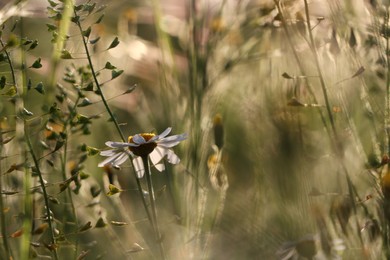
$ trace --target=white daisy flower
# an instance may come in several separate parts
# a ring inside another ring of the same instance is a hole
[[[157,170],[162,171],[165,169],[164,164],[159,162],[166,156],[169,163],[174,164],[178,164],[180,161],[179,157],[169,148],[171,148],[187,138],[187,134],[174,135],[167,137],[173,128],[169,127],[165,131],[158,135],[151,133],[143,133],[128,137],[128,142],[115,142],[109,141],[104,144],[113,149],[102,151],[101,150],[100,155],[109,157],[97,165],[100,167],[110,164],[114,166],[118,166],[124,163],[128,159],[130,154],[133,158],[133,162],[138,178],[142,178],[145,171],[142,159],[145,156],[149,156],[152,163]]]

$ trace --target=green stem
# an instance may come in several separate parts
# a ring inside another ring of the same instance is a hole
[[[0,194],[0,210],[1,230],[3,245],[5,249],[7,259],[11,259],[11,254],[9,245],[7,232],[6,225],[5,214],[3,208],[4,210],[3,196],[4,195]],[[0,176],[0,192],[2,189],[2,176]],[[0,156],[2,152],[2,145],[0,145]],[[2,135],[0,135],[0,141],[2,141]],[[0,164],[0,168],[1,170],[1,166]],[[1,164],[1,159],[0,162]]]
[[[146,180],[147,180],[148,189],[150,200],[152,211],[152,216],[154,231],[156,239],[156,241],[159,247],[161,258],[162,260],[166,259],[164,249],[163,247],[161,234],[159,228],[157,217],[157,211],[155,203],[155,197],[151,174],[149,161],[148,156],[143,156],[141,157],[142,159],[145,171]]]
[[[3,211],[4,208],[3,197],[4,196],[0,195],[0,200],[1,220],[1,224],[2,238],[6,253],[7,258],[10,259],[12,258],[12,254],[10,246],[8,241],[8,237],[6,232],[6,228],[7,224],[6,225],[5,215]],[[16,88],[16,79],[14,67],[8,51],[5,49],[5,45],[2,39],[0,39],[0,42],[1,46],[4,50],[11,72],[12,81]],[[0,176],[0,192],[2,189],[2,180]],[[1,141],[2,137],[0,134],[0,139]],[[0,148],[3,147],[0,144]],[[0,154],[1,152],[2,149],[0,149]],[[16,113],[19,111],[15,111]],[[20,103],[19,101],[18,104]]]
[[[390,61],[389,56],[390,55],[386,55],[387,69],[386,91],[386,97],[385,126],[386,137],[385,146],[385,152],[389,154],[390,154],[390,103]],[[387,10],[385,20],[385,31],[387,32],[389,29],[389,13]],[[386,37],[386,53],[388,54],[390,49],[389,42],[389,37]]]
[[[33,150],[33,148],[28,133],[28,129],[25,129],[25,138],[31,155],[34,162],[34,165],[36,169],[42,190],[45,205],[46,209],[47,219],[49,227],[49,233],[51,241],[53,248],[53,254],[55,259],[58,260],[57,250],[56,250],[55,246],[56,246],[53,228],[52,223],[51,211],[50,211],[48,195],[46,189],[46,188],[42,174],[40,170],[39,163],[37,158]]]
[[[77,231],[79,225],[75,207],[71,191],[68,187],[67,192],[65,197],[64,195],[65,203],[66,205],[70,204],[71,209],[73,216],[75,231]],[[67,137],[66,138],[63,149],[63,156],[61,159],[61,167],[62,177],[64,181],[67,179],[66,172],[67,155],[68,149],[68,139]],[[64,131],[66,132],[66,136],[67,136],[68,129],[67,129],[69,124],[74,117],[77,113],[76,110],[80,100],[80,96],[78,96],[71,110],[70,109],[70,114],[66,121],[64,122],[63,127]],[[76,259],[78,254],[78,250],[79,238],[77,235],[75,238],[75,243],[74,258]],[[66,219],[67,215],[67,211],[64,215],[64,219],[63,223],[67,223]]]
[[[88,62],[91,70],[92,76],[101,98],[105,108],[114,124],[123,142],[127,141],[125,138],[123,133],[119,126],[119,124],[116,118],[110,108],[108,104],[107,100],[104,95],[96,74],[88,47],[87,42],[84,36],[83,35],[83,30],[80,21],[77,21],[76,23],[78,27],[81,34],[82,39]],[[144,196],[142,191],[142,187],[140,181],[137,176],[135,171],[133,171],[135,177],[138,190],[140,196],[145,210],[150,223],[152,223],[152,219]],[[131,156],[129,154],[129,158],[133,167],[133,169],[135,169],[134,165],[133,165]],[[74,13],[76,17],[77,15],[76,11],[75,10]]]

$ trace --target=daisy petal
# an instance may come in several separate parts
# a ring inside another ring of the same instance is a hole
[[[102,167],[113,162],[114,161],[123,154],[120,152],[116,154],[114,154],[114,155],[107,158],[105,160],[98,164],[98,167]]]
[[[160,172],[161,172],[165,170],[165,165],[161,163],[154,165],[155,168]]]
[[[167,129],[162,132],[162,133],[158,135],[159,139],[161,139],[165,137],[171,132],[172,128],[170,127],[167,128]]]
[[[131,146],[129,143],[117,142],[107,141],[109,142],[104,143],[108,146],[114,148],[121,148]]]
[[[133,163],[136,173],[136,174],[138,178],[142,178],[143,177],[145,172],[143,162],[141,157],[137,157],[133,159]]]
[[[132,139],[135,144],[143,144],[147,142],[145,140],[141,135],[137,134],[135,135],[134,135]]]
[[[153,165],[154,165],[158,164],[167,153],[167,149],[157,146],[153,151],[153,152],[149,154],[149,158],[151,159]]]
[[[172,150],[168,149],[167,152],[167,159],[169,163],[174,164],[178,164],[180,161],[180,159]]]
[[[187,134],[183,134],[179,135],[176,135],[165,138],[158,141],[158,145],[162,147],[169,148],[175,146],[187,138]]]
[[[128,159],[128,155],[126,153],[122,153],[116,160],[111,163],[114,164],[116,166],[118,166],[122,164]]]
[[[119,152],[118,151],[117,149],[111,149],[109,150],[105,150],[100,152],[100,155],[105,156],[111,156]]]

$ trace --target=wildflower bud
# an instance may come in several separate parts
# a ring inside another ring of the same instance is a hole
[[[217,114],[214,118],[213,125],[214,133],[214,137],[215,145],[220,149],[222,149],[224,142],[224,133],[222,120],[222,116],[219,114]]]
[[[385,199],[389,199],[390,197],[390,174],[388,171],[381,179],[381,188],[383,195]]]

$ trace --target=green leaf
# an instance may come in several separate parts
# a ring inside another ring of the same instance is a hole
[[[56,143],[56,145],[53,151],[53,152],[57,151],[62,148],[65,143],[66,142],[62,140],[58,140]]]
[[[294,79],[295,77],[289,75],[288,73],[284,72],[282,75],[283,78],[290,79]]]
[[[49,3],[51,7],[56,7],[58,4],[51,0],[48,0]]]
[[[94,185],[88,190],[90,191],[93,198],[96,198],[102,191],[99,186],[100,185]]]
[[[78,229],[79,232],[83,232],[88,230],[92,228],[91,222],[89,220],[87,223],[82,226]]]
[[[17,94],[17,90],[15,86],[11,86],[4,94],[1,95],[5,96],[9,96],[11,97],[16,95]]]
[[[82,32],[82,35],[87,38],[89,38],[91,31],[91,26],[89,26],[86,30]]]
[[[88,98],[84,98],[81,102],[81,103],[76,106],[79,107],[83,107],[88,106],[92,104],[93,104]]]
[[[44,86],[42,82],[39,82],[35,88],[33,88],[41,94],[45,94],[45,91]]]
[[[100,150],[96,148],[88,146],[87,147],[87,152],[88,156],[93,156],[99,154]]]
[[[59,184],[60,189],[60,193],[66,190],[69,186],[70,182],[68,181],[66,181]]]
[[[34,41],[25,38],[23,39],[22,40],[22,45],[23,45],[25,46],[30,44]]]
[[[115,48],[115,47],[119,45],[120,41],[119,41],[118,37],[115,37],[115,38],[111,43],[108,48],[109,49]]]
[[[34,61],[34,63],[28,68],[33,68],[38,69],[42,67],[41,60],[41,58],[38,58],[38,59]]]
[[[77,114],[77,123],[80,124],[86,124],[91,123],[90,119],[86,116],[81,114]]]
[[[105,67],[105,69],[109,69],[110,70],[115,69],[117,68],[110,63],[111,62],[106,62]]]
[[[80,179],[80,180],[84,180],[89,178],[89,174],[86,173],[82,171],[79,173]]]
[[[127,94],[133,92],[137,86],[136,84],[135,84],[131,86],[124,92],[123,93],[123,94]]]
[[[38,40],[34,40],[30,46],[28,50],[28,51],[31,50],[35,49],[38,45]]]
[[[6,77],[5,76],[1,76],[0,81],[0,90],[4,89],[4,88],[6,84]]]
[[[63,59],[71,59],[73,58],[69,51],[65,49],[63,50],[62,50],[60,58]]]
[[[107,195],[110,196],[114,195],[123,191],[124,190],[119,189],[119,188],[112,184],[109,184],[109,193],[108,191]]]
[[[84,5],[79,4],[81,5],[75,5],[74,8],[75,11],[79,11],[82,10],[83,6]]]
[[[12,47],[13,47],[17,46],[19,41],[18,40],[17,36],[15,34],[11,34],[9,37],[7,42],[6,45],[7,48]]]
[[[93,84],[91,81],[86,87],[81,90],[85,91],[93,91]]]
[[[71,20],[73,23],[78,24],[78,23],[80,20],[80,16],[77,15],[77,16],[72,17]]]
[[[91,13],[94,9],[96,7],[96,3],[91,3],[93,4],[85,4],[83,10],[88,12],[88,14],[92,14]]]
[[[97,38],[89,41],[90,44],[95,44],[102,38],[98,37]]]
[[[95,24],[99,24],[103,19],[105,15],[106,14],[102,14],[96,21]]]
[[[56,31],[58,28],[56,25],[50,24],[46,24],[47,27],[49,32]]]
[[[95,226],[97,228],[102,228],[106,226],[107,225],[104,220],[100,217],[96,223]]]
[[[121,75],[124,71],[125,70],[119,70],[116,69],[112,70],[112,74],[111,72],[112,76],[111,74],[112,78],[110,79],[114,79]]]
[[[80,148],[81,151],[86,152],[87,150],[87,146],[85,143],[81,145]]]

